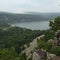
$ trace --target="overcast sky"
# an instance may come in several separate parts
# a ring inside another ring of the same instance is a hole
[[[0,0],[0,11],[11,12],[17,13],[30,12],[60,12],[60,0]]]

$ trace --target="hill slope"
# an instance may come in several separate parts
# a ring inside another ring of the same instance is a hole
[[[0,23],[4,22],[7,23],[12,23],[25,22],[37,21],[41,21],[44,20],[42,21],[47,20],[53,20],[55,17],[60,16],[60,13],[32,13],[20,14],[10,13],[0,12]]]

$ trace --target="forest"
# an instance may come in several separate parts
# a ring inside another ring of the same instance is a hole
[[[44,29],[43,31],[37,30],[32,30],[24,28],[16,27],[18,26],[13,27],[9,25],[8,26],[6,25],[2,30],[2,26],[0,29],[0,60],[19,60],[25,60],[26,56],[25,54],[22,54],[21,58],[22,57],[23,55],[23,59],[22,58],[20,59],[20,55],[21,51],[23,51],[25,49],[24,45],[26,44],[28,48],[30,42],[32,42],[35,37],[36,39],[36,37],[41,35],[45,33]],[[25,56],[25,57],[24,58],[24,56]]]
[[[8,23],[8,24],[21,22],[26,22],[39,21],[47,21],[45,20],[49,21],[50,20],[54,20],[55,17],[60,16],[60,13],[42,13],[30,12],[22,14],[10,13],[4,12],[0,12],[0,24],[3,23],[1,24]]]

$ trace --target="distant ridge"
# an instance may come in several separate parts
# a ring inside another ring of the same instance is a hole
[[[58,16],[60,16],[60,13],[43,13],[31,12],[26,13],[22,14],[21,12],[21,14],[15,13],[4,12],[0,12],[0,22],[12,23],[25,22],[40,21],[52,20]]]

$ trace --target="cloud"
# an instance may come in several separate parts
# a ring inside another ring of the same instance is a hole
[[[17,13],[26,12],[60,12],[60,0],[7,0],[3,1],[5,0],[0,0],[0,11],[13,12]]]

